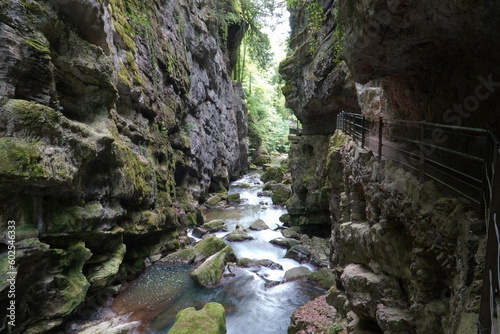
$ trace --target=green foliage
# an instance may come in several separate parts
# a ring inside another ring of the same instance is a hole
[[[343,330],[343,326],[341,324],[337,323],[333,323],[329,328],[329,334],[337,334],[341,332]]]
[[[314,54],[317,50],[323,37],[322,29],[323,23],[326,17],[322,7],[317,1],[313,1],[308,4],[307,9],[307,14],[308,24],[306,29],[308,33],[311,37],[310,48],[310,53]]]

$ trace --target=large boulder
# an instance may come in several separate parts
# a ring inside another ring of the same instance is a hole
[[[249,229],[253,230],[258,231],[269,229],[269,227],[266,223],[266,222],[261,219],[257,219],[255,222],[250,225]]]
[[[271,187],[272,194],[271,197],[273,204],[280,205],[284,205],[288,199],[292,196],[292,192],[291,188],[283,184],[273,184]]]
[[[193,236],[200,238],[210,233],[221,232],[226,232],[229,230],[228,229],[224,221],[225,220],[212,220],[200,226],[195,228],[193,231]]]
[[[232,232],[224,237],[227,241],[232,242],[239,242],[249,240],[253,240],[254,238],[246,233],[245,231],[239,228],[237,228]]]
[[[293,259],[300,263],[304,263],[309,261],[309,258],[311,254],[309,250],[304,247],[300,245],[296,245],[289,249],[285,255],[285,258],[288,258]]]
[[[300,244],[300,241],[297,240],[292,238],[285,238],[279,237],[281,238],[277,238],[270,241],[270,243],[283,247],[287,248],[288,249],[292,248],[292,247]]]
[[[201,285],[204,286],[209,286],[217,283],[221,280],[225,265],[229,262],[236,262],[237,258],[233,250],[230,246],[226,246],[224,249],[215,254],[211,256],[200,265],[196,268],[190,273],[191,278]]]
[[[161,262],[176,263],[185,263],[189,264],[194,262],[198,262],[204,260],[225,248],[226,244],[220,239],[214,236],[210,236],[198,242],[195,246],[180,250],[171,254],[160,260]]]
[[[168,333],[171,334],[226,334],[226,315],[224,307],[220,304],[211,302],[205,305],[201,310],[197,311],[192,307],[183,310],[178,313],[174,325]]]
[[[288,281],[305,277],[311,274],[311,270],[308,268],[304,266],[299,266],[301,267],[297,267],[287,270],[285,273],[284,277],[285,281]]]
[[[280,183],[282,180],[284,176],[283,170],[279,167],[270,167],[266,169],[265,173],[261,176],[261,180],[266,183],[270,181],[274,181],[278,183]]]

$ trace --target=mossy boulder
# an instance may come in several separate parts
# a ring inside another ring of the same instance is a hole
[[[205,305],[202,309],[198,311],[193,307],[188,308],[181,311],[177,314],[175,323],[168,333],[171,334],[226,334],[226,315],[224,307],[220,304],[212,302]]]
[[[300,244],[300,241],[297,240],[292,238],[277,238],[272,240],[269,242],[278,246],[284,247],[288,249],[292,248],[292,247]]]
[[[288,258],[293,259],[300,263],[303,263],[308,262],[311,254],[309,250],[306,248],[300,245],[296,245],[289,249],[285,255],[285,258]]]
[[[331,270],[327,268],[321,268],[320,270],[309,275],[308,278],[309,280],[314,282],[321,286],[321,287],[325,289],[329,289],[333,286],[335,285],[335,277]]]
[[[226,244],[220,239],[214,236],[210,236],[202,240],[194,246],[183,249],[175,252],[165,257],[160,260],[161,262],[174,263],[184,263],[189,264],[194,262],[198,262],[206,259],[214,254],[215,254],[226,247]]]
[[[252,161],[254,165],[259,166],[263,166],[263,165],[271,163],[271,157],[267,151],[261,150],[257,150],[252,153],[253,161]]]
[[[193,236],[198,237],[196,238],[201,238],[210,233],[221,232],[227,232],[228,230],[227,226],[223,220],[213,220],[209,222],[202,225],[202,226],[198,227],[193,230]]]
[[[263,187],[263,191],[270,191],[273,184],[277,184],[277,182],[273,180],[266,182]]]
[[[282,180],[284,176],[283,170],[279,167],[271,166],[272,167],[268,167],[264,174],[261,176],[261,180],[264,182],[274,181],[278,183],[280,183]]]
[[[229,234],[225,236],[225,239],[230,242],[240,242],[248,240],[253,240],[254,238],[246,233],[244,230],[238,228]]]
[[[249,229],[253,230],[258,231],[269,229],[269,227],[266,223],[266,222],[261,219],[258,219],[250,225]]]
[[[230,204],[240,204],[241,202],[241,198],[239,193],[234,193],[229,195],[228,194],[227,201]]]
[[[217,283],[221,280],[225,265],[229,262],[236,262],[237,258],[233,250],[230,246],[226,246],[226,247],[217,253],[211,256],[207,259],[190,273],[190,277],[194,280],[199,284],[203,286],[209,286]]]
[[[226,203],[223,197],[217,194],[216,195],[212,195],[205,203],[205,206],[209,208],[214,208],[225,205]]]
[[[292,193],[291,188],[285,185],[281,184],[275,184],[271,186],[272,193],[271,198],[273,202],[273,204],[280,205],[284,205],[289,198],[291,197]]]
[[[195,252],[195,261],[197,262],[205,259],[215,254],[223,249],[227,246],[225,242],[215,236],[211,236],[204,239],[192,247]]]
[[[105,288],[108,284],[111,279],[117,274],[126,252],[126,244],[120,244],[116,249],[114,253],[103,263],[93,268],[91,272],[87,275],[87,279],[91,284],[92,289],[96,289]]]
[[[292,268],[286,271],[285,274],[284,279],[287,281],[298,279],[304,277],[305,277],[311,274],[311,270],[305,266],[302,266],[298,267]]]

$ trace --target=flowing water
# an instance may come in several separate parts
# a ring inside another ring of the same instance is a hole
[[[269,241],[283,235],[278,231],[274,230],[282,225],[278,218],[287,211],[283,207],[273,206],[270,197],[257,197],[258,192],[262,190],[262,183],[256,173],[245,177],[233,183],[229,193],[240,192],[242,204],[227,208],[208,210],[205,214],[208,221],[215,219],[223,219],[231,232],[238,225],[246,229],[256,220],[260,218],[266,222],[270,229],[262,231],[252,231],[248,233],[255,239],[243,242],[226,242],[232,247],[239,258],[268,259],[282,265],[283,270],[275,270],[268,268],[235,268],[231,271],[236,276],[223,279],[222,284],[214,288],[199,287],[189,276],[190,266],[169,266],[153,265],[127,290],[118,296],[113,307],[120,314],[131,312],[130,320],[140,320],[145,323],[145,333],[167,333],[174,323],[177,312],[188,307],[202,308],[207,302],[219,302],[227,309],[227,334],[286,334],[291,315],[296,308],[324,293],[324,290],[303,281],[288,282],[267,289],[265,283],[271,281],[282,281],[286,270],[301,265],[296,261],[283,258],[286,252],[284,248],[273,245]],[[228,232],[215,234],[222,238]],[[307,265],[310,269],[315,270],[312,265]]]

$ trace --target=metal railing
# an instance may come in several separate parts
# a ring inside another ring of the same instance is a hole
[[[364,148],[371,150],[380,159],[389,158],[399,163],[418,176],[421,181],[431,179],[478,205],[481,218],[485,218],[487,226],[487,245],[478,328],[478,334],[500,333],[500,217],[496,217],[500,212],[500,178],[499,157],[500,141],[496,136],[483,129],[460,127],[416,121],[389,119],[342,112],[337,117],[337,128],[348,134]]]

